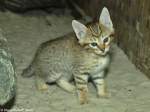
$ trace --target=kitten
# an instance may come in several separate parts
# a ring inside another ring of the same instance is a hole
[[[112,35],[114,32],[113,26],[108,10],[104,7],[100,16],[99,23],[98,23],[94,25],[90,25],[86,26],[75,20],[72,21],[72,26],[75,33],[69,34],[62,37],[54,40],[48,41],[42,44],[41,45],[38,50],[32,63],[27,69],[25,69],[22,75],[25,76],[30,76],[35,73],[36,80],[36,84],[38,89],[43,90],[48,88],[46,84],[47,83],[52,83],[54,82],[66,91],[73,92],[74,92],[76,89],[78,94],[80,103],[83,104],[88,102],[87,97],[88,89],[87,85],[89,77],[92,79],[96,87],[97,91],[97,95],[100,96],[104,97],[107,95],[104,74],[105,69],[108,67],[110,61],[108,53],[110,48],[110,44],[112,40]],[[75,86],[68,82],[73,78],[75,82]]]

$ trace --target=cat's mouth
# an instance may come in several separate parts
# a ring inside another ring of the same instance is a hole
[[[99,49],[96,51],[98,55],[104,56],[108,54],[109,50],[110,47],[107,47],[103,49]]]

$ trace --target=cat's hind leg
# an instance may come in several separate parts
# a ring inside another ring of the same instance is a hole
[[[68,82],[66,79],[60,78],[60,79],[56,81],[57,85],[66,91],[71,93],[75,93],[75,88],[76,90],[75,86]]]
[[[35,75],[35,84],[38,90],[40,91],[44,91],[48,90],[48,86],[43,78],[37,75]]]

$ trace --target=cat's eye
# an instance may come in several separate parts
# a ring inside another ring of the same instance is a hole
[[[92,45],[90,46],[96,47],[97,45],[98,44],[94,42],[90,44]]]
[[[107,43],[109,40],[109,38],[107,37],[102,41],[105,43]]]
[[[97,48],[97,46],[98,46],[96,42],[91,43],[89,45],[93,48]]]

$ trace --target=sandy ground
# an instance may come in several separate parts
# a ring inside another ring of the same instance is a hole
[[[109,90],[111,94],[111,97],[107,99],[99,98],[96,97],[96,92],[94,87],[89,82],[89,97],[90,101],[89,104],[83,105],[79,105],[76,95],[67,93],[55,85],[49,86],[49,90],[45,92],[40,92],[36,90],[34,83],[34,77],[25,79],[20,76],[22,70],[28,66],[32,59],[36,50],[40,43],[63,35],[67,33],[72,31],[71,24],[72,17],[68,15],[62,16],[49,15],[40,11],[36,12],[31,12],[27,14],[21,15],[14,14],[9,12],[4,13],[0,12],[0,27],[3,29],[5,36],[8,40],[10,48],[15,59],[16,69],[18,82],[17,83],[17,94],[15,103],[11,110],[11,111],[16,112],[14,111],[21,112],[150,112],[150,81],[140,72],[135,67],[128,59],[121,49],[119,49],[115,44],[112,49],[114,54],[108,75],[107,80]]]

